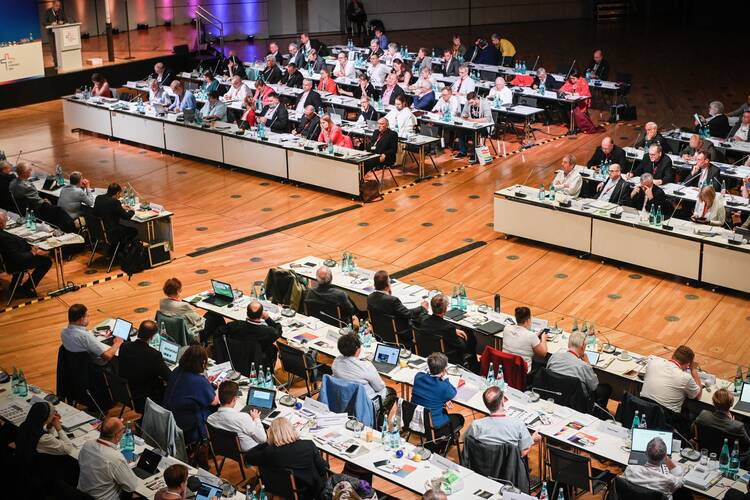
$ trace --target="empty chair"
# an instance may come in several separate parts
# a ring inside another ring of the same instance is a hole
[[[315,363],[302,351],[286,344],[282,343],[278,343],[279,353],[279,359],[283,370],[287,373],[288,379],[287,384],[287,388],[292,386],[296,377],[304,381],[306,386],[308,396],[312,395],[316,390],[316,375],[317,371],[323,368],[323,364]]]
[[[566,498],[573,499],[577,493],[586,492],[590,494],[594,494],[606,487],[613,476],[610,472],[597,470],[591,467],[591,457],[574,453],[551,446],[546,446],[547,457],[546,464],[550,471],[551,479],[555,482],[549,498],[557,498],[558,487],[566,490]]]

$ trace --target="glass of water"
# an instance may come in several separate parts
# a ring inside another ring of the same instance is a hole
[[[704,466],[708,466],[709,454],[708,450],[704,448],[705,449],[701,449],[700,465],[706,467]]]

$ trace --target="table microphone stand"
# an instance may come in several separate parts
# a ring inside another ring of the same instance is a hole
[[[127,38],[128,48],[128,56],[123,58],[126,60],[131,60],[135,58],[132,56],[131,45],[130,33],[129,20],[129,0],[125,0],[126,25]]]

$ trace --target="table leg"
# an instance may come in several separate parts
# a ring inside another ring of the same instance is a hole
[[[62,253],[62,247],[55,247],[54,252],[54,257],[56,269],[56,276],[57,280],[58,288],[65,286],[64,269],[64,261]]]

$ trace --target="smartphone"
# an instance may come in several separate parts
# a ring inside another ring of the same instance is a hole
[[[353,444],[347,448],[344,453],[348,454],[352,454],[356,452],[359,448],[359,445],[355,444]]]
[[[485,490],[480,489],[474,492],[474,496],[480,497],[481,498],[488,499],[492,497],[492,493],[489,492]]]
[[[389,464],[389,460],[387,459],[383,460],[380,460],[373,463],[374,466],[379,468],[385,466]]]
[[[108,325],[100,325],[102,326],[98,326],[94,329],[98,332],[104,332],[110,330],[110,326]]]
[[[281,412],[279,411],[281,410],[275,410],[269,414],[266,418],[270,420],[275,418],[279,416]]]
[[[315,267],[316,264],[312,262],[305,262],[303,265],[307,267]]]

